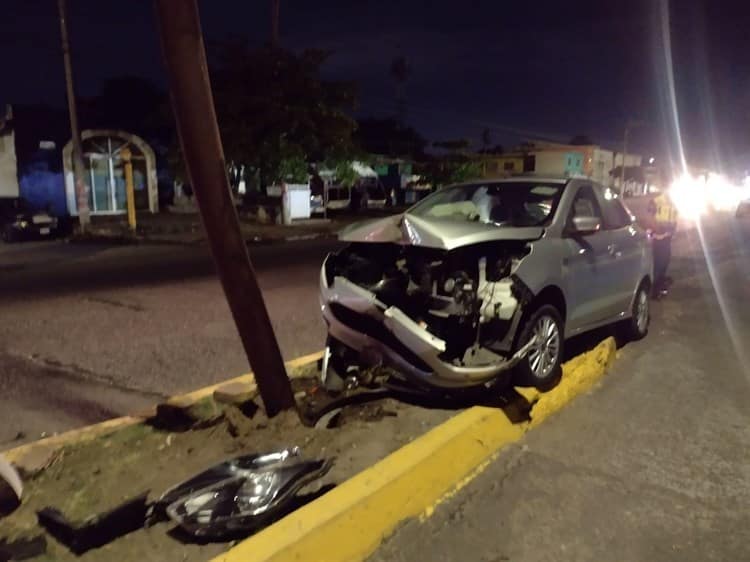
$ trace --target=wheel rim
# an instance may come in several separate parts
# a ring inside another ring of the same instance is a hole
[[[528,356],[528,361],[530,369],[535,377],[542,379],[548,376],[552,371],[557,363],[560,350],[560,334],[558,326],[553,318],[545,315],[540,317],[534,326],[533,331],[534,344],[532,346]]]
[[[648,325],[649,317],[649,302],[647,293],[642,289],[639,293],[636,304],[636,324],[640,333],[644,333]]]

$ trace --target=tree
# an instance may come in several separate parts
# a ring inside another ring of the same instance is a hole
[[[283,179],[282,162],[290,158],[301,158],[307,161],[321,160],[325,157],[343,159],[352,155],[354,148],[352,136],[356,124],[344,111],[353,107],[355,99],[355,89],[353,83],[325,80],[320,77],[321,67],[331,52],[313,49],[296,54],[286,50],[268,48],[250,49],[243,43],[230,42],[218,45],[218,56],[212,72],[213,92],[226,158],[246,165],[259,174],[261,187]]]
[[[167,94],[154,83],[144,78],[133,76],[122,76],[108,79],[104,82],[97,96],[82,101],[82,120],[87,128],[123,129],[149,139],[156,137],[165,142],[169,142],[169,134],[174,128]]]
[[[406,126],[396,119],[390,118],[383,119],[375,118],[366,118],[359,121],[353,138],[356,143],[364,152],[392,157],[400,157],[417,159],[421,158],[427,145],[427,141],[414,129]]]
[[[491,147],[480,149],[477,153],[482,154],[499,155],[504,153],[504,148],[501,144],[497,144]]]
[[[575,135],[568,144],[573,145],[580,146],[591,145],[595,144],[591,140],[587,135]]]
[[[426,182],[433,186],[433,190],[444,186],[476,179],[481,176],[481,167],[480,163],[467,157],[453,156],[436,156],[430,160],[420,163],[417,168],[417,173],[423,177]]]
[[[457,152],[464,151],[469,148],[471,144],[469,140],[463,139],[450,139],[452,140],[437,141],[433,142],[433,146],[447,151],[453,152]]]

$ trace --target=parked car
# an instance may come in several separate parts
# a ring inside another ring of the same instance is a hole
[[[586,179],[517,178],[475,182],[448,187],[432,194],[402,214],[352,226],[339,236],[350,245],[326,258],[320,274],[321,308],[329,330],[323,375],[331,387],[345,380],[353,384],[371,372],[364,367],[379,364],[390,366],[401,377],[423,387],[453,389],[499,383],[544,387],[554,384],[561,372],[565,339],[617,321],[632,339],[645,337],[649,324],[649,296],[653,273],[652,251],[648,237],[614,193]]]
[[[32,209],[25,200],[21,198],[14,199],[0,199],[0,236],[4,242],[13,242],[30,239],[38,239],[49,238],[57,234],[58,228],[58,219],[45,211]]]

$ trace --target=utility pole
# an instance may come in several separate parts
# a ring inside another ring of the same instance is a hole
[[[271,0],[271,46],[275,49],[279,48],[280,42],[279,29],[280,7],[280,0]]]
[[[209,78],[197,0],[155,0],[163,53],[168,75],[173,110],[175,115],[183,154],[220,279],[252,369],[268,416],[272,416],[283,410],[295,407],[295,400],[257,279],[242,236],[228,180]]]
[[[90,223],[90,218],[87,187],[84,181],[85,172],[81,139],[78,121],[69,41],[68,37],[66,0],[58,0],[58,8],[60,23],[62,47],[65,71],[66,87],[72,142],[72,152],[74,181],[79,221],[81,232],[85,232]]]

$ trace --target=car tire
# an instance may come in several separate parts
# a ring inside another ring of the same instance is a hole
[[[643,339],[648,333],[650,321],[650,285],[645,281],[642,282],[637,291],[632,306],[631,317],[623,322],[622,327],[622,336],[625,341],[637,341]]]
[[[544,390],[548,389],[557,384],[562,374],[562,362],[564,350],[564,323],[558,309],[552,305],[543,305],[538,308],[526,319],[517,341],[517,350],[525,345],[535,337],[545,338],[545,341],[533,346],[529,352],[516,366],[513,381],[516,386],[523,386],[534,387]]]

